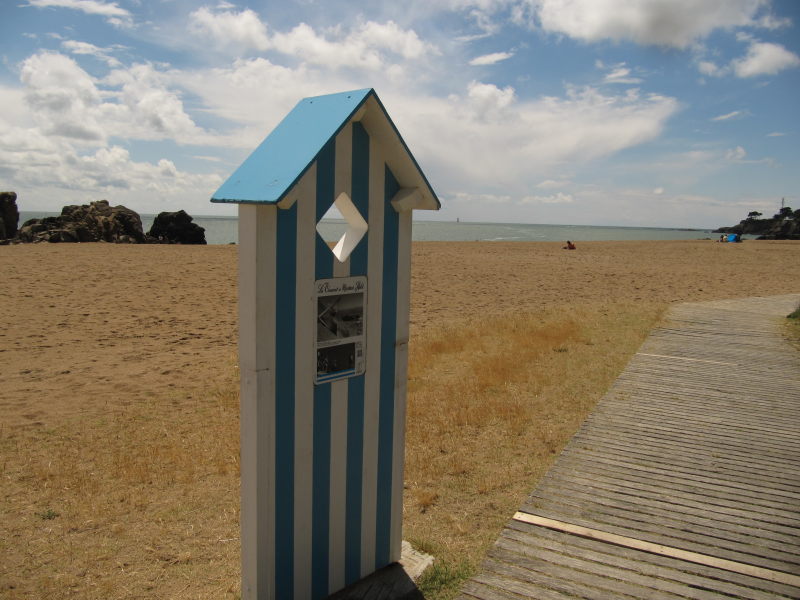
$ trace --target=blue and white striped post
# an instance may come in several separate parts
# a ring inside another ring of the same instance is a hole
[[[373,89],[303,99],[213,196],[212,201],[239,203],[239,317],[240,321],[242,598],[321,599],[400,558],[410,274],[411,209],[439,209],[439,202]],[[317,233],[316,224],[335,201],[345,215],[364,219],[333,252]],[[346,290],[348,333],[332,333],[321,326],[339,288]],[[329,367],[325,344],[341,344],[344,366]],[[353,348],[363,352],[360,364]],[[333,340],[321,342],[323,333]]]

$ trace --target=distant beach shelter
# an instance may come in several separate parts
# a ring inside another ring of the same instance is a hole
[[[212,197],[212,202],[239,203],[239,294],[241,402],[241,494],[242,598],[322,598],[400,558],[410,276],[412,209],[437,210],[441,204],[373,89],[362,90],[302,99]],[[348,224],[345,233],[332,250],[318,234],[316,225],[334,203]]]

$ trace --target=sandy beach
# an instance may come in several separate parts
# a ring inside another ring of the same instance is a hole
[[[139,398],[171,393],[175,388],[199,392],[215,382],[221,366],[236,361],[236,246],[137,246],[98,244],[66,245],[40,244],[0,247],[0,263],[4,281],[0,293],[0,354],[3,366],[0,376],[2,423],[13,426],[122,407]],[[609,305],[619,302],[659,303],[796,292],[800,287],[800,244],[793,242],[747,242],[740,245],[682,241],[678,242],[584,242],[574,251],[564,251],[557,243],[482,243],[426,242],[413,245],[411,333],[456,319],[515,311],[525,311],[587,303]]]
[[[192,422],[236,431],[237,246],[150,246],[91,244],[41,244],[0,247],[0,319],[0,473],[9,484],[0,507],[0,552],[13,557],[0,568],[0,597],[66,596],[71,588],[80,597],[125,597],[124,588],[148,598],[148,586],[163,577],[154,565],[171,568],[162,597],[222,597],[236,592],[238,561],[236,513],[238,459],[235,435],[210,449],[204,434],[194,435]],[[413,245],[412,292],[412,340],[445,325],[508,314],[570,313],[586,307],[608,313],[623,305],[663,306],[675,302],[800,292],[800,242],[749,242],[723,245],[712,241],[673,242],[580,242],[576,251],[565,251],[558,243],[428,242]],[[206,519],[208,556],[188,555],[178,550],[200,535],[195,516],[174,511],[173,505],[197,506],[213,495],[220,507],[219,520]],[[101,462],[90,453],[91,449],[122,433],[140,444]],[[78,549],[60,562],[52,557],[53,548],[63,548],[67,540]],[[78,494],[59,473],[69,467],[84,487]],[[104,505],[80,506],[102,488]],[[129,527],[127,515],[142,512],[141,527]],[[229,397],[223,411],[207,397]],[[196,574],[216,573],[212,565],[223,565],[210,583]],[[151,417],[164,420],[148,430],[140,425]],[[186,457],[168,454],[166,448],[187,448]],[[193,460],[192,451],[204,454],[208,468]],[[89,550],[89,541],[103,538],[103,548]],[[166,543],[165,529],[174,528],[175,542]],[[126,417],[145,440],[129,433]],[[192,471],[184,480],[174,469]],[[166,465],[160,472],[153,469],[158,460]],[[97,474],[105,479],[102,486],[91,478]]]

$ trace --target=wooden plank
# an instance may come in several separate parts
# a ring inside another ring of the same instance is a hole
[[[757,533],[767,538],[790,544],[800,544],[800,528],[778,525],[763,519],[756,519],[746,511],[740,510],[733,514],[729,514],[704,507],[697,508],[684,504],[679,505],[668,500],[653,500],[632,494],[622,494],[611,491],[605,491],[600,494],[583,486],[568,481],[561,483],[560,488],[571,502],[595,502],[602,506],[615,506],[629,511],[646,512],[654,516],[675,517],[677,507],[680,520],[703,527],[720,527],[734,531]],[[534,491],[525,505],[537,508],[541,506],[542,491]]]
[[[651,457],[658,456],[681,463],[690,464],[698,463],[713,464],[714,468],[745,469],[752,471],[757,467],[758,472],[762,472],[777,480],[781,480],[786,484],[795,484],[798,467],[795,460],[770,459],[770,463],[756,463],[752,457],[743,457],[737,453],[731,454],[712,449],[685,447],[682,451],[679,445],[664,442],[660,445],[657,440],[639,439],[632,441],[628,439],[609,436],[603,437],[593,437],[583,436],[575,439],[575,445],[589,452],[602,452]]]
[[[562,561],[555,563],[518,556],[509,556],[496,549],[482,567],[487,571],[518,582],[531,583],[582,598],[641,598],[673,600],[681,596],[635,585],[622,581],[599,576],[564,566]],[[498,555],[507,560],[499,560]]]
[[[544,510],[563,509],[564,514],[576,507],[580,508],[582,514],[588,515],[598,511],[633,520],[641,520],[641,515],[654,521],[656,525],[692,531],[718,531],[717,536],[748,544],[752,539],[757,539],[767,547],[777,546],[777,550],[783,550],[787,544],[792,548],[800,543],[796,528],[777,526],[766,521],[720,514],[715,512],[676,505],[667,500],[659,502],[644,500],[640,501],[634,496],[627,496],[611,493],[597,493],[595,490],[566,485],[558,489],[548,489],[546,496],[541,492],[534,492],[524,506],[540,514]]]
[[[721,527],[707,528],[693,527],[674,518],[656,518],[646,512],[628,512],[593,502],[587,509],[569,501],[568,495],[559,497],[551,492],[548,498],[536,504],[536,513],[541,516],[582,526],[593,526],[612,533],[627,536],[635,536],[639,539],[668,546],[676,546],[702,554],[709,554],[730,560],[750,563],[766,568],[781,570],[800,574],[800,554],[785,551],[786,544],[769,540],[761,536],[748,536],[732,532]]]
[[[516,512],[513,518],[520,521],[610,543],[683,560],[739,573],[796,587],[800,587],[800,576],[710,556],[700,554],[666,546],[576,525],[521,512]]]
[[[652,597],[654,593],[670,594],[702,600],[713,600],[717,594],[698,589],[694,589],[684,584],[642,574],[636,571],[588,559],[584,556],[575,556],[549,550],[540,545],[534,549],[502,535],[492,553],[492,558],[514,563],[524,567],[543,564],[547,569],[546,563],[552,563],[568,567],[588,574],[639,586],[646,588],[645,597]],[[619,591],[629,592],[637,592],[636,588],[626,587]]]
[[[561,600],[565,598],[575,598],[570,592],[565,593],[545,587],[540,587],[532,588],[528,582],[522,582],[512,578],[499,575],[487,570],[474,577],[471,581],[486,588],[493,591],[494,595],[479,596],[488,600],[493,600],[504,597],[497,595],[497,590],[504,590],[516,594],[520,597],[525,598],[531,598],[547,600]]]
[[[544,537],[540,530],[533,533],[528,531],[524,532],[508,527],[502,534],[501,539],[513,540],[529,549],[525,552],[538,553],[543,549],[570,556],[578,557],[601,564],[616,567],[623,572],[629,571],[658,579],[683,584],[691,589],[681,592],[690,597],[697,597],[691,590],[713,591],[751,600],[773,600],[775,596],[774,591],[767,591],[748,586],[759,585],[753,578],[731,575],[731,581],[712,578],[702,571],[694,572],[686,571],[686,563],[667,558],[661,563],[654,560],[654,555],[603,543],[593,543],[587,540],[590,545],[580,545],[583,539],[572,535],[548,530],[554,537]]]
[[[551,543],[561,552],[594,552],[602,554],[610,560],[623,559],[637,563],[636,569],[650,568],[669,569],[672,577],[696,576],[705,579],[704,587],[718,587],[721,582],[730,582],[756,592],[763,591],[769,593],[771,599],[777,595],[790,597],[796,595],[797,589],[786,585],[737,573],[726,571],[695,563],[690,563],[673,558],[644,552],[639,550],[611,544],[517,521],[510,520],[502,535],[521,536],[535,546]],[[744,598],[748,594],[740,593]]]
[[[681,502],[692,501],[708,505],[733,508],[742,507],[757,516],[765,517],[774,522],[784,522],[789,525],[796,526],[800,521],[800,515],[796,512],[777,509],[743,502],[742,499],[734,499],[714,497],[683,490],[667,489],[648,489],[642,486],[629,484],[621,480],[608,481],[600,480],[588,480],[573,474],[554,472],[548,474],[547,479],[543,481],[542,489],[552,481],[557,481],[561,478],[568,479],[585,486],[600,489],[608,489],[635,494],[655,499],[676,499]]]
[[[589,462],[573,459],[567,454],[563,463],[565,469],[578,468],[584,475],[595,474],[601,477],[610,476],[632,482],[643,482],[653,485],[665,484],[671,486],[677,481],[682,481],[682,488],[697,490],[707,490],[717,497],[741,497],[752,503],[767,506],[782,506],[790,510],[800,504],[800,496],[796,493],[744,485],[737,485],[737,481],[728,481],[697,475],[682,474],[678,476],[665,470],[636,468],[618,463],[605,463],[598,461]]]
[[[769,484],[769,488],[772,493],[780,495],[787,495],[791,497],[800,496],[800,480],[793,486],[791,480],[786,484],[780,483],[776,477],[760,477],[752,472],[752,463],[749,471],[742,470],[727,472],[719,467],[723,465],[701,468],[695,463],[677,463],[673,461],[666,461],[660,462],[645,458],[640,455],[623,454],[617,455],[605,452],[601,454],[573,445],[562,453],[564,460],[584,461],[589,460],[610,466],[614,465],[639,470],[668,474],[674,477],[691,479],[698,478],[712,482],[737,482],[747,489],[758,490]]]
[[[637,426],[627,424],[624,420],[616,421],[610,419],[603,423],[606,434],[614,435],[639,436],[648,436],[697,445],[700,444],[698,436],[693,436],[674,428],[666,426],[658,426],[641,424]],[[716,448],[742,452],[749,450],[758,450],[762,456],[781,458],[792,461],[797,454],[790,449],[768,447],[753,440],[737,440],[707,432],[703,439],[706,445],[712,445]]]

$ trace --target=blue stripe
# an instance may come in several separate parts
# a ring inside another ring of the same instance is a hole
[[[380,393],[378,435],[378,450],[375,570],[390,564],[390,533],[391,529],[393,448],[395,388],[395,352],[397,309],[397,287],[399,224],[399,216],[390,203],[400,186],[387,166],[385,172],[384,198],[383,279],[382,300]]]
[[[312,598],[319,599],[328,597],[329,551],[329,515],[331,416],[331,389],[329,384],[314,386],[314,418],[313,437],[314,441],[313,470],[312,547]]]
[[[360,579],[361,543],[362,495],[363,429],[364,425],[364,375],[348,379],[347,445],[345,537],[345,586]]]
[[[295,331],[296,309],[296,257],[297,207],[296,203],[289,210],[277,210],[276,271],[276,327],[275,393],[276,397],[275,419],[276,423],[275,448],[275,488],[276,492],[275,505],[275,597],[288,598],[293,597],[294,565],[294,484],[295,406]]]
[[[331,388],[329,384],[314,386],[313,462],[312,509],[312,598],[317,599],[327,598],[329,589],[330,477],[331,417]],[[318,156],[316,190],[316,222],[320,220],[333,202],[335,169],[335,144],[333,140],[327,143]],[[315,234],[315,279],[324,279],[332,277],[332,262],[335,258],[327,245],[318,234]]]
[[[349,369],[347,370],[339,371],[319,378],[318,380],[321,382],[326,382],[344,377],[348,375],[351,375],[355,373],[355,369]]]
[[[370,141],[368,134],[360,122],[355,122],[352,128],[353,133],[352,146],[352,191],[351,200],[364,219],[369,223],[369,163]],[[351,267],[350,276],[367,275],[368,247],[369,230],[351,254],[350,263]]]
[[[345,540],[345,583],[348,585],[360,579],[361,571],[362,487],[363,483],[364,407],[365,379],[363,375],[349,379],[348,387],[347,442]],[[357,122],[353,124],[352,153],[352,179],[351,200],[364,219],[369,223],[369,136],[361,124]],[[350,276],[367,275],[368,239],[369,231],[350,255]],[[364,349],[369,354],[370,348]]]

